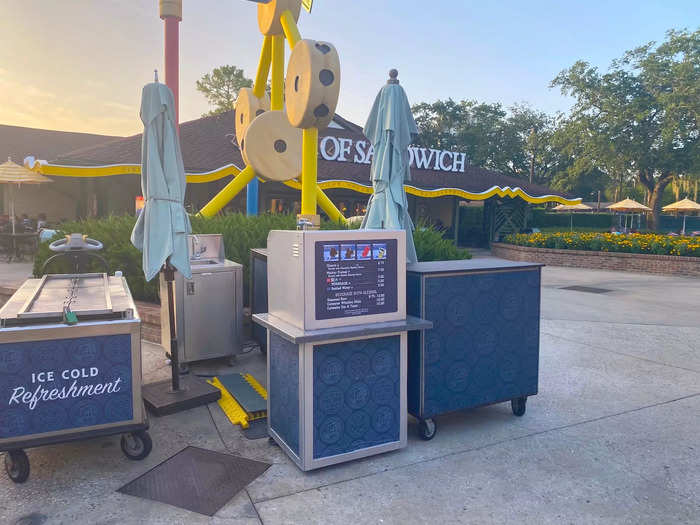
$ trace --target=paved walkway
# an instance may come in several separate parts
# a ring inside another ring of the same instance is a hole
[[[4,262],[0,262],[0,286],[19,286],[28,278],[32,277],[33,267],[33,262],[14,262],[10,263]]]
[[[432,442],[419,441],[415,421],[409,421],[409,447],[400,451],[303,474],[267,439],[246,440],[215,405],[151,421],[155,450],[143,463],[124,460],[115,437],[29,450],[33,474],[24,486],[16,486],[0,475],[0,523],[36,524],[225,523],[400,523],[700,523],[700,515],[700,303],[700,280],[552,267],[544,268],[539,395],[530,399],[525,417],[514,418],[507,403],[438,418],[439,432]],[[117,493],[117,488],[174,454],[188,444],[272,462],[272,467],[210,519],[170,506]],[[143,344],[145,381],[167,376],[168,370],[158,346]],[[238,368],[264,379],[264,360],[258,352],[240,356]],[[574,285],[603,289],[601,293],[562,289]],[[199,373],[213,373],[222,363],[195,370]]]

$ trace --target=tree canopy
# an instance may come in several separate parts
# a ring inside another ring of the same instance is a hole
[[[698,173],[700,159],[698,120],[700,116],[700,30],[692,33],[687,31],[668,31],[666,40],[658,46],[651,42],[628,52],[620,59],[613,61],[607,73],[601,73],[587,62],[579,61],[559,74],[551,84],[560,88],[562,93],[574,97],[575,103],[570,114],[558,129],[560,147],[578,163],[597,169],[613,178],[634,177],[649,190],[649,205],[653,210],[655,224],[660,212],[662,193],[674,176]]]
[[[487,103],[470,100],[455,101],[451,99],[414,105],[413,110],[421,134],[419,141],[424,146],[465,151],[473,164],[537,182],[583,197],[590,197],[606,187],[615,187],[618,198],[624,198],[623,188],[639,183],[648,191],[648,204],[654,211],[654,224],[659,215],[664,188],[673,180],[698,177],[700,170],[699,120],[700,114],[700,31],[671,30],[661,44],[651,42],[627,52],[604,72],[585,61],[578,61],[557,75],[551,84],[575,100],[569,115],[559,114],[553,117],[521,104],[506,109],[499,103]]]
[[[413,107],[414,116],[420,131],[419,144],[442,149],[455,149],[466,152],[470,160],[474,164],[515,176],[528,176],[533,154],[536,159],[538,175],[535,180],[546,178],[545,172],[549,171],[552,160],[548,146],[548,139],[551,134],[553,121],[550,117],[523,104],[514,106],[507,110],[499,103],[490,104],[469,100],[456,101],[450,100],[418,104]]]
[[[235,101],[241,88],[249,87],[253,87],[253,81],[245,76],[244,71],[232,65],[223,65],[212,70],[212,72],[206,74],[199,80],[196,83],[197,90],[201,92],[207,98],[209,105],[213,107],[211,111],[203,116],[213,115],[234,109]]]

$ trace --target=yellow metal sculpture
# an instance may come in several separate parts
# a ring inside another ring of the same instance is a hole
[[[319,223],[317,205],[334,221],[345,223],[345,218],[323,191],[317,181],[318,131],[328,126],[334,115],[338,100],[340,83],[340,62],[335,48],[328,42],[302,40],[297,23],[303,0],[272,0],[265,4],[258,4],[258,26],[264,37],[253,89],[242,90],[236,103],[236,135],[246,167],[200,211],[201,216],[210,217],[216,214],[257,176],[264,180],[282,182],[301,188],[301,218],[308,220],[316,227]],[[292,51],[285,79],[285,39]],[[269,98],[264,90],[269,76],[271,88]]]

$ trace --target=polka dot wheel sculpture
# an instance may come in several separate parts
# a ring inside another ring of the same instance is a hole
[[[272,0],[265,4],[258,4],[258,27],[264,37],[254,87],[241,89],[236,104],[236,137],[246,167],[200,211],[200,215],[210,217],[216,214],[257,176],[263,180],[282,182],[294,187],[301,187],[301,218],[318,227],[317,203],[332,220],[344,223],[345,219],[317,184],[318,130],[327,127],[335,114],[340,88],[340,61],[335,47],[327,41],[302,40],[297,25],[303,0]],[[285,40],[292,51],[285,79]],[[264,91],[269,77],[271,89],[269,95]]]

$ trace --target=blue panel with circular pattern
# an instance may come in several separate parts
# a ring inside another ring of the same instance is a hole
[[[400,440],[400,336],[391,336],[318,345],[314,347],[313,362],[313,383],[314,399],[313,422],[314,426],[313,455],[315,459],[322,458]]]
[[[0,439],[133,420],[131,335],[127,334],[0,344]]]
[[[407,280],[407,296],[412,303],[407,309],[434,323],[433,329],[424,332],[422,348],[419,333],[408,339],[408,405],[410,413],[425,418],[447,412],[506,400],[537,393],[539,355],[540,270],[489,273],[468,273],[443,277],[426,275],[424,281],[410,274]],[[423,410],[419,409],[421,393],[423,398]],[[425,301],[421,309],[421,295]],[[420,376],[424,381],[421,389]]]
[[[269,399],[270,410],[268,415],[271,428],[283,439],[289,448],[299,455],[299,426],[300,422],[299,405],[299,346],[284,339],[274,332],[270,330],[270,349],[268,356],[270,372]]]

